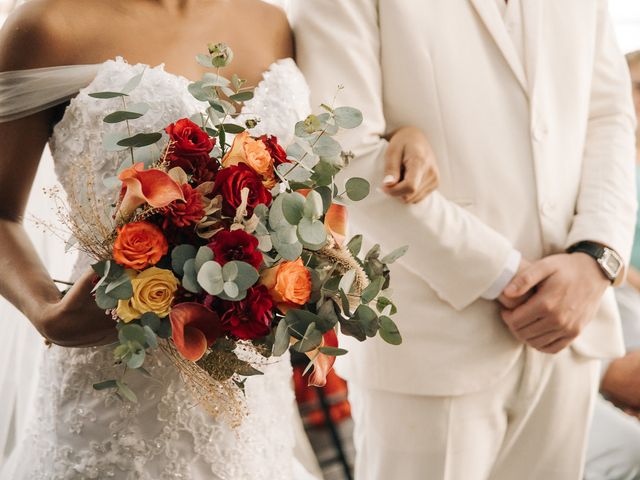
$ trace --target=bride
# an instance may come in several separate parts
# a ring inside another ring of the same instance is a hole
[[[114,322],[89,298],[93,280],[88,258],[80,255],[74,267],[74,285],[63,298],[36,253],[21,223],[27,200],[44,147],[49,142],[59,180],[68,193],[90,183],[102,195],[113,195],[103,180],[115,174],[116,162],[102,147],[102,120],[109,103],[89,97],[89,93],[121,87],[133,76],[144,71],[141,86],[130,94],[134,102],[146,101],[155,107],[135,124],[140,129],[157,130],[177,119],[204,109],[186,90],[190,79],[199,79],[203,71],[193,59],[211,40],[224,40],[234,50],[236,59],[225,76],[236,74],[258,87],[247,108],[262,119],[254,133],[272,132],[285,142],[290,141],[294,123],[310,112],[308,87],[292,59],[292,37],[283,11],[257,0],[32,0],[16,11],[0,32],[0,239],[0,294],[17,307],[52,346],[44,352],[27,432],[0,472],[1,479],[140,479],[299,480],[309,477],[293,459],[293,396],[290,385],[291,369],[286,356],[263,367],[264,376],[249,378],[246,387],[249,414],[237,430],[213,419],[194,403],[174,367],[158,355],[149,369],[154,379],[131,377],[128,381],[140,395],[138,404],[122,402],[105,391],[95,392],[90,385],[107,377],[114,367],[110,344],[115,338]],[[91,158],[94,177],[78,182],[71,173],[78,158]],[[404,142],[416,144],[415,134],[411,130],[394,135],[395,151],[402,151]]]

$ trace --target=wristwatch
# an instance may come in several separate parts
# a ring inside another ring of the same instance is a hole
[[[618,253],[611,249],[594,242],[586,241],[582,241],[570,247],[567,251],[571,253],[579,252],[584,253],[594,258],[605,275],[610,280],[612,284],[615,284],[619,277],[623,269],[624,263],[622,259]]]

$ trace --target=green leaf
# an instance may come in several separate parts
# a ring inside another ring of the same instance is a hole
[[[337,125],[342,128],[349,129],[355,128],[362,124],[363,118],[362,112],[352,107],[348,107],[347,106],[335,108],[333,111]]]
[[[254,97],[254,93],[251,91],[244,91],[246,92],[241,92],[230,96],[229,98],[233,101],[238,102],[245,102],[250,100]]]
[[[184,275],[184,266],[188,259],[195,259],[197,252],[196,247],[192,245],[187,244],[183,244],[178,246],[173,249],[171,254],[172,264],[172,268],[175,273],[180,276]]]
[[[131,369],[136,369],[141,367],[144,363],[146,355],[145,350],[141,348],[131,353],[131,355],[127,361],[127,367]]]
[[[350,305],[349,300],[347,295],[342,288],[338,292],[340,297],[342,309],[345,316],[349,316],[351,315],[350,310]]]
[[[122,91],[123,92],[127,94],[128,94],[136,88],[140,83],[143,77],[144,73],[144,71],[134,76],[123,86]]]
[[[340,322],[340,329],[342,334],[353,337],[362,342],[366,340],[366,335],[362,326],[358,321],[350,320],[344,320]]]
[[[168,317],[164,319],[162,319],[162,323],[160,327],[157,332],[158,337],[163,339],[167,339],[171,337],[172,333],[171,322],[170,324],[170,320]]]
[[[386,342],[392,345],[400,345],[402,342],[402,337],[396,325],[391,318],[382,315],[379,319],[379,333],[382,339]]]
[[[348,179],[345,185],[347,195],[350,200],[355,201],[359,201],[365,198],[369,195],[370,191],[370,185],[368,181],[362,178],[356,177]]]
[[[347,354],[348,352],[347,350],[335,347],[329,347],[323,346],[325,347],[319,347],[320,354],[321,353],[331,356],[341,356]]]
[[[347,294],[350,293],[352,287],[355,280],[356,275],[356,271],[353,269],[345,273],[342,277],[339,284],[339,289],[343,291]]]
[[[93,384],[93,388],[98,391],[112,388],[116,388],[117,386],[116,380],[107,380],[105,381]]]
[[[106,287],[102,285],[95,293],[95,300],[97,305],[100,309],[107,310],[116,308],[118,305],[118,300],[106,294],[105,291]]]
[[[157,143],[162,138],[162,134],[158,132],[154,132],[152,133],[143,133],[137,134],[131,137],[126,138],[116,143],[120,146],[137,148]]]
[[[354,236],[347,244],[347,248],[352,255],[353,257],[357,257],[361,250],[363,240],[363,236],[359,234],[359,235]]]
[[[223,286],[224,292],[227,296],[231,298],[235,298],[239,296],[240,292],[240,290],[238,286],[235,282],[231,281],[226,281],[228,282],[224,282]]]
[[[290,261],[294,261],[302,255],[303,248],[302,244],[296,240],[293,242],[286,242],[281,239],[279,235],[275,234],[271,238],[274,247],[279,255],[284,259]],[[294,228],[293,232],[294,238],[296,230]]]
[[[327,238],[327,232],[323,223],[318,220],[311,220],[305,217],[300,222],[298,226],[298,235],[300,239],[305,246],[314,250],[316,250],[323,246]]]
[[[385,279],[380,277],[370,283],[362,292],[361,297],[361,301],[363,304],[367,304],[374,300],[381,290],[384,283]]]
[[[390,299],[380,296],[377,301],[376,306],[377,310],[381,313],[389,306],[391,306],[390,314],[393,315],[397,313],[397,309],[396,307]]]
[[[227,262],[223,267],[222,272],[222,276],[225,282],[228,281],[233,281],[237,278],[239,273],[239,269],[237,263],[231,262]]]
[[[288,327],[287,322],[283,319],[281,319],[276,328],[275,335],[275,340],[273,345],[272,354],[275,356],[280,356],[284,354],[289,348],[290,344],[290,336]]]
[[[195,259],[193,258],[186,261],[184,265],[184,274],[181,283],[184,288],[190,292],[195,293],[200,293],[202,289],[199,283],[199,273],[201,272],[196,272],[195,267]]]
[[[324,209],[323,199],[321,195],[317,192],[315,190],[311,190],[308,194],[304,202],[304,209],[303,213],[305,218],[312,220],[319,219],[323,215]]]
[[[243,132],[246,130],[245,127],[239,125],[228,123],[220,125],[220,127],[227,133],[234,134],[238,134]]]
[[[195,258],[195,267],[196,271],[199,271],[203,264],[209,261],[213,260],[214,256],[213,251],[207,246],[203,246],[199,248]]]
[[[259,274],[257,270],[251,265],[245,262],[237,261],[227,262],[223,268],[223,275],[224,273],[224,269],[229,265],[234,266],[237,270],[237,274],[234,280],[241,292],[242,291],[246,290],[252,286],[257,282],[259,278]]]
[[[108,99],[120,97],[129,96],[125,93],[119,92],[104,91],[106,92],[100,92],[90,93],[89,96],[94,98],[101,99]]]
[[[317,315],[307,310],[299,309],[291,309],[287,311],[284,321],[288,324],[290,334],[296,338],[301,339],[310,324],[318,324],[318,322],[322,322],[322,319]]]
[[[319,329],[324,333],[328,331],[332,328],[337,324],[339,320],[336,311],[336,307],[334,301],[328,298],[318,309],[318,315],[321,320],[316,322]]]
[[[116,380],[118,391],[117,393],[121,395],[124,398],[134,403],[137,403],[137,397],[133,391],[124,383],[118,380]]]
[[[197,282],[205,291],[211,295],[218,295],[224,290],[224,282],[221,265],[214,261],[209,261],[204,263],[197,273]]]
[[[150,328],[152,332],[156,332],[160,329],[162,322],[160,318],[155,313],[151,312],[147,312],[142,315],[140,319],[140,323],[145,327]]]
[[[143,328],[145,333],[146,341],[147,345],[151,348],[157,348],[158,346],[157,336],[155,332],[148,326],[146,324]]]
[[[145,344],[146,337],[144,332],[144,328],[140,325],[131,323],[121,326],[118,332],[118,336],[120,343],[125,344],[128,342],[138,343],[141,346]]]
[[[305,197],[295,191],[294,193],[283,193],[281,196],[283,197],[282,202],[282,213],[289,224],[296,227],[303,217],[305,206]]]
[[[117,299],[125,300],[130,299],[133,295],[133,289],[129,275],[125,270],[121,276],[114,280],[110,282],[106,285],[105,293],[110,296]]]
[[[332,204],[332,194],[331,189],[327,186],[321,186],[314,189],[320,196],[322,200],[322,214],[326,214],[326,213]]]
[[[272,230],[276,231],[281,228],[290,228],[291,224],[289,223],[284,215],[283,206],[285,195],[278,195],[274,200],[269,210],[268,221],[269,225]]]
[[[303,353],[311,351],[317,348],[321,345],[323,337],[321,332],[316,328],[316,324],[313,322],[308,325],[308,326],[301,340],[297,342],[293,345],[293,349],[299,353]]]
[[[208,68],[212,68],[213,64],[211,55],[207,54],[197,54],[196,57],[196,61],[201,65]]]
[[[385,264],[391,264],[400,258],[405,255],[409,248],[409,246],[407,245],[398,248],[382,258],[381,262]]]
[[[127,111],[116,111],[104,117],[103,120],[106,123],[115,124],[113,123],[118,123],[129,120],[133,120],[141,117],[143,115],[137,112]]]
[[[372,337],[376,335],[379,326],[378,323],[378,317],[376,313],[373,309],[366,305],[359,305],[355,312],[355,317],[357,321],[361,324],[365,333],[368,337]]]
[[[330,157],[339,156],[342,150],[340,144],[336,140],[331,137],[326,135],[321,135],[316,141],[313,147],[313,152],[317,155],[321,157]]]

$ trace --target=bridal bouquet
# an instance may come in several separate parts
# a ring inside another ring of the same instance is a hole
[[[382,257],[379,245],[360,256],[362,237],[357,235],[346,243],[346,200],[359,201],[369,193],[369,184],[362,178],[350,178],[339,188],[335,178],[351,158],[333,137],[342,128],[354,128],[362,122],[361,113],[353,108],[323,106],[324,113],[309,117],[295,125],[296,141],[285,150],[273,135],[250,135],[259,120],[242,114],[242,103],[252,98],[253,92],[236,76],[228,80],[215,71],[188,86],[194,97],[208,104],[207,110],[190,118],[178,119],[161,132],[131,132],[131,121],[144,115],[150,106],[126,103],[130,92],[138,86],[140,74],[118,91],[98,92],[91,95],[123,106],[105,117],[104,122],[123,125],[122,133],[108,133],[104,139],[105,148],[120,152],[123,164],[116,179],[119,195],[110,205],[111,228],[98,228],[80,215],[69,222],[80,247],[97,258],[93,267],[99,278],[94,288],[96,303],[117,321],[119,343],[114,348],[114,360],[126,369],[144,372],[145,358],[158,348],[170,355],[201,402],[219,412],[221,395],[240,397],[247,376],[262,374],[258,365],[239,353],[248,351],[265,358],[283,355],[290,347],[309,356],[310,384],[322,386],[336,356],[348,353],[338,347],[336,330],[361,340],[378,335],[391,344],[400,344],[401,337],[391,317],[397,310],[389,296],[389,265],[406,251],[404,247]],[[220,44],[209,47],[209,54],[198,56],[199,63],[217,69],[227,65],[233,55],[227,46]],[[93,386],[97,389],[113,389],[120,396],[135,402],[137,396],[122,379],[108,379]],[[148,146],[157,146],[158,155],[140,154]]]

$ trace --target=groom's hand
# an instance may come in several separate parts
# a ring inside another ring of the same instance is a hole
[[[515,337],[523,342],[544,353],[557,353],[569,346],[595,314],[599,306],[603,294],[610,283],[593,258],[583,253],[553,255],[533,263],[529,268],[517,274],[503,292],[506,298],[515,299],[531,291],[531,296],[525,303],[513,310],[503,310],[502,318]]]
[[[533,290],[530,290],[519,296],[515,297],[510,297],[506,296],[504,292],[497,299],[501,306],[505,309],[512,310],[518,307],[526,302],[533,294]],[[532,264],[527,260],[525,258],[521,258],[520,264],[516,275],[518,275],[529,269]]]
[[[439,187],[439,172],[435,155],[424,133],[415,127],[402,127],[390,135],[388,148],[385,155],[385,164],[383,186],[384,192],[407,203],[418,203]]]

